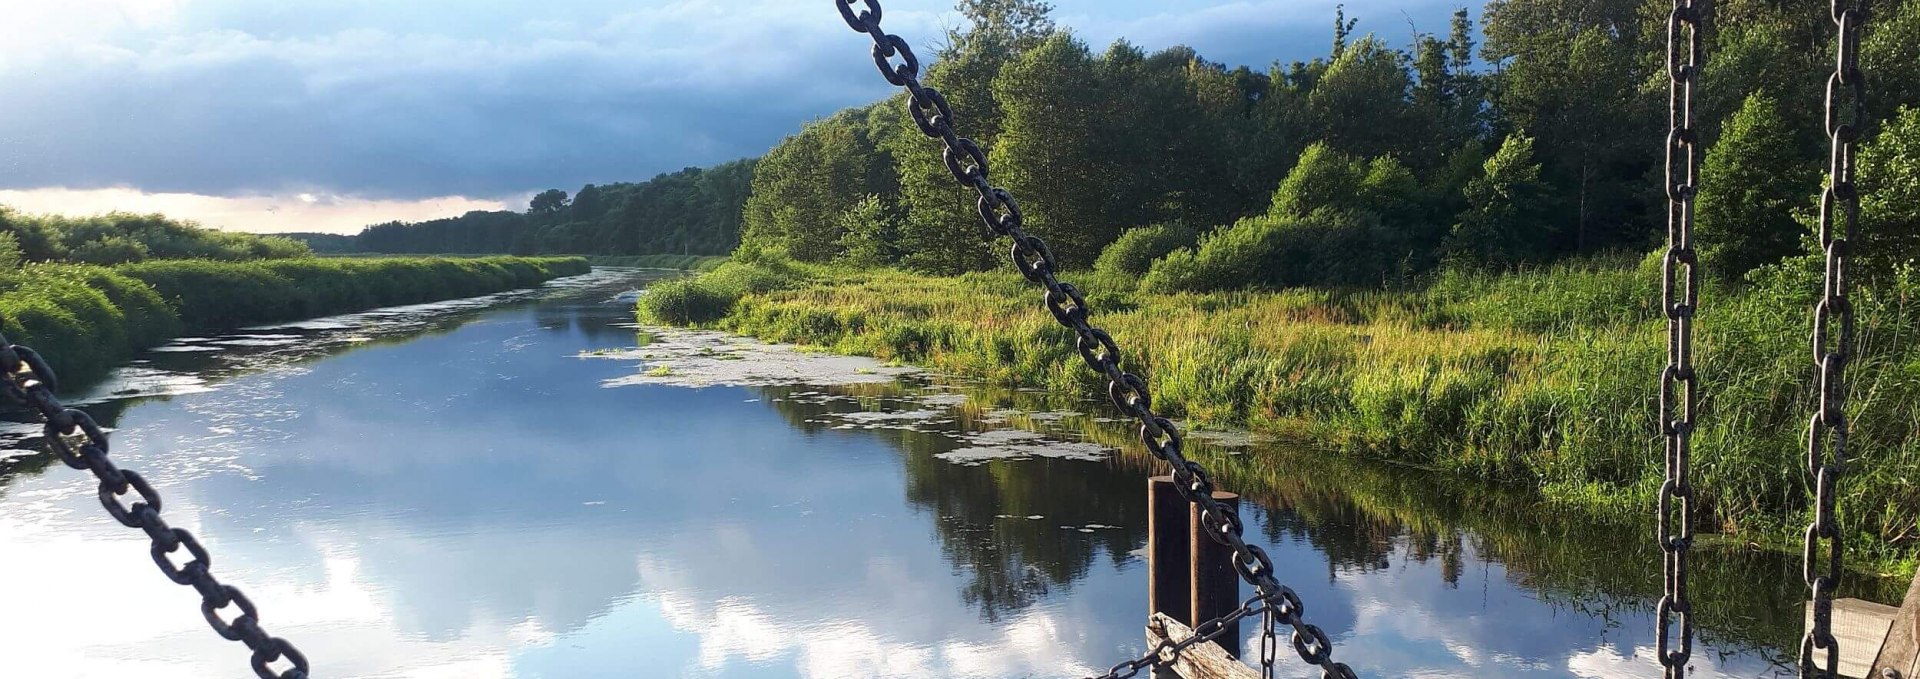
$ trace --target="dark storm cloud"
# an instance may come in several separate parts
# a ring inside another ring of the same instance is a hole
[[[231,195],[317,190],[368,197],[501,196],[544,187],[624,180],[761,153],[803,122],[888,93],[866,57],[866,45],[823,4],[775,0],[654,3],[650,6],[587,0],[533,5],[436,0],[401,4],[340,0],[299,4],[225,1],[165,3],[178,11],[140,27],[48,44],[0,62],[0,91],[9,94],[0,114],[0,188],[131,186],[143,191]],[[1060,1],[1060,18],[1098,46],[1122,34],[1151,49],[1185,42],[1215,61],[1258,64],[1324,53],[1331,2],[1160,3]],[[951,18],[944,1],[890,3],[888,26],[927,44]],[[1426,30],[1444,30],[1442,3],[1396,2],[1441,18]],[[1369,17],[1369,29],[1382,30],[1387,17]]]

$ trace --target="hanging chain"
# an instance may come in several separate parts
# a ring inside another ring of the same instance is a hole
[[[1276,665],[1279,655],[1278,637],[1276,631],[1277,613],[1270,608],[1262,612],[1262,633],[1260,639],[1259,660],[1262,679],[1276,679]]]
[[[1700,37],[1704,7],[1695,0],[1675,0],[1668,21],[1667,63],[1670,80],[1670,128],[1666,146],[1665,188],[1669,201],[1668,240],[1663,262],[1662,295],[1668,330],[1668,361],[1660,376],[1660,420],[1664,440],[1664,478],[1657,505],[1657,542],[1663,554],[1663,595],[1658,604],[1656,653],[1667,679],[1684,679],[1692,651],[1693,629],[1687,582],[1687,560],[1693,537],[1691,505],[1694,493],[1688,476],[1697,402],[1698,377],[1693,362],[1694,320],[1698,310],[1699,266],[1693,235],[1698,176],[1697,167],[1698,134],[1693,124],[1692,95],[1700,74]],[[1671,639],[1678,616],[1678,645]]]
[[[259,679],[307,679],[309,668],[307,660],[289,641],[269,635],[261,626],[255,606],[237,587],[219,582],[210,572],[210,555],[190,532],[169,525],[161,516],[161,496],[137,472],[120,469],[108,458],[109,442],[101,427],[86,413],[63,405],[56,396],[57,378],[41,356],[26,346],[13,345],[0,334],[0,387],[8,399],[28,405],[44,419],[46,444],[69,467],[90,471],[98,480],[98,499],[109,514],[124,526],[141,529],[151,538],[150,556],[167,578],[178,584],[191,586],[202,595],[201,611],[208,624],[224,639],[243,642],[252,652],[251,665]],[[171,555],[184,549],[191,560],[177,567]],[[284,659],[293,667],[280,672],[268,666]],[[239,613],[229,621],[221,613],[231,605]],[[130,491],[139,497],[130,506],[122,501]]]
[[[1333,645],[1321,628],[1305,622],[1298,596],[1275,579],[1271,558],[1259,547],[1244,542],[1242,521],[1232,509],[1212,498],[1214,485],[1204,467],[1184,457],[1182,438],[1172,422],[1153,411],[1151,394],[1144,379],[1122,369],[1119,349],[1108,333],[1088,323],[1089,305],[1077,287],[1057,280],[1054,255],[1042,240],[1024,232],[1021,211],[1011,193],[990,183],[987,155],[975,140],[956,134],[952,108],[940,92],[919,82],[920,63],[904,39],[881,30],[882,9],[878,0],[833,0],[842,17],[851,28],[873,39],[872,58],[886,81],[910,93],[909,114],[922,133],[944,143],[943,161],[957,181],[978,193],[977,211],[992,233],[1012,238],[1011,259],[1023,277],[1046,288],[1045,305],[1057,321],[1077,334],[1077,350],[1090,368],[1108,378],[1108,394],[1116,407],[1140,421],[1140,439],[1154,456],[1169,463],[1179,494],[1202,510],[1202,524],[1210,537],[1234,551],[1234,568],[1266,600],[1281,600],[1276,615],[1293,628],[1292,645],[1303,661],[1321,668],[1323,677],[1338,679],[1356,677],[1347,665],[1332,660]],[[856,2],[864,6],[858,13],[853,6]]]
[[[1846,272],[1847,259],[1859,216],[1854,143],[1864,123],[1865,82],[1857,61],[1862,25],[1867,19],[1867,0],[1833,0],[1830,12],[1837,29],[1836,65],[1826,87],[1825,126],[1832,145],[1827,181],[1820,200],[1819,238],[1825,261],[1824,292],[1814,311],[1812,349],[1818,373],[1818,409],[1810,422],[1806,468],[1813,484],[1815,516],[1805,533],[1803,577],[1811,590],[1812,622],[1801,643],[1800,673],[1803,678],[1838,679],[1839,644],[1831,629],[1833,600],[1842,579],[1843,542],[1836,509],[1837,487],[1845,465],[1850,428],[1845,414],[1846,386],[1844,376],[1854,345],[1855,321]],[[1817,665],[1813,656],[1815,649],[1825,651],[1825,663]],[[1838,338],[1829,337],[1838,324]]]

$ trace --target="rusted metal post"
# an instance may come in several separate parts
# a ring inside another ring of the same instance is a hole
[[[1868,675],[1868,679],[1920,679],[1920,573],[1916,573],[1916,577],[1905,598],[1903,605],[1895,617],[1884,643]]]
[[[1233,566],[1233,551],[1206,534],[1199,505],[1189,505],[1191,569],[1191,625],[1197,626],[1201,623],[1233,612],[1239,605],[1239,577]],[[1215,640],[1232,657],[1239,657],[1241,640],[1238,622]],[[1236,513],[1240,502],[1238,494],[1215,491],[1211,497]]]
[[[1153,476],[1148,481],[1149,510],[1148,530],[1149,615],[1164,614],[1182,623],[1191,623],[1189,598],[1190,580],[1189,545],[1190,536],[1188,502],[1178,494],[1171,476]]]

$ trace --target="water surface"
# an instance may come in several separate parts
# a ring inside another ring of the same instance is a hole
[[[84,400],[113,431],[116,461],[145,473],[165,496],[165,514],[211,547],[216,574],[250,593],[268,629],[295,642],[313,660],[316,677],[1084,677],[1143,651],[1145,481],[1156,468],[1096,406],[912,375],[900,368],[785,351],[763,372],[732,368],[765,359],[765,350],[717,336],[644,330],[610,297],[650,274],[604,270],[542,291],[391,310],[183,341],[148,354]],[[1656,675],[1650,622],[1658,560],[1643,529],[1581,524],[1515,493],[1298,452],[1248,456],[1261,443],[1222,434],[1196,453],[1248,499],[1249,524],[1346,661],[1373,677],[1642,677]],[[95,503],[92,481],[39,453],[32,426],[10,427],[0,453],[0,677],[246,677],[246,650],[206,629],[193,592],[156,574],[141,533],[117,526]],[[1799,633],[1797,567],[1778,556],[1706,549],[1694,581],[1704,629],[1695,676],[1787,676],[1778,651]],[[1318,676],[1290,663],[1280,676]]]

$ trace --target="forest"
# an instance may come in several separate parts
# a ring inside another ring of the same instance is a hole
[[[1044,2],[962,2],[972,25],[951,35],[926,79],[953,103],[963,132],[988,147],[994,179],[1021,200],[1027,226],[1072,267],[1104,259],[1162,291],[1310,285],[1401,285],[1449,261],[1500,269],[1616,250],[1647,252],[1665,235],[1665,195],[1661,183],[1668,123],[1667,5],[1633,0],[1498,0],[1485,6],[1480,31],[1463,8],[1444,31],[1416,34],[1404,48],[1358,30],[1358,20],[1336,13],[1327,57],[1262,69],[1216,63],[1183,46],[1149,53],[1123,40],[1098,51],[1050,21]],[[1734,0],[1716,3],[1694,115],[1705,146],[1697,224],[1713,272],[1730,279],[1799,251],[1825,166],[1824,89],[1831,66],[1832,23],[1798,3]],[[1000,258],[979,236],[965,189],[955,185],[896,97],[813,122],[761,159],[746,207],[745,244],[776,249],[800,261],[894,264],[937,274],[986,269]],[[1883,271],[1916,255],[1911,195],[1920,116],[1920,70],[1911,68],[1920,39],[1920,3],[1887,3],[1874,15],[1860,59],[1870,81],[1860,172],[1869,184],[1861,251]]]
[[[1667,127],[1666,6],[1639,0],[1494,0],[1475,20],[1463,7],[1442,30],[1418,30],[1403,43],[1360,30],[1360,20],[1336,10],[1325,57],[1261,66],[1220,64],[1185,46],[1148,52],[1122,39],[1099,50],[1052,21],[1047,3],[1030,0],[963,0],[963,23],[945,37],[926,79],[954,104],[963,131],[987,148],[995,178],[1023,202],[1028,230],[1044,238],[1070,267],[1100,260],[1160,291],[1311,285],[1407,286],[1448,262],[1499,270],[1606,252],[1647,252],[1665,236],[1665,195],[1661,184]],[[737,246],[776,251],[799,261],[895,266],[939,275],[989,269],[998,258],[973,222],[972,203],[914,128],[901,95],[811,121],[761,158],[662,175],[649,181],[541,191],[524,212],[477,212],[446,220],[373,225],[355,237],[304,236],[316,250],[419,253],[727,254]],[[1693,113],[1703,147],[1697,227],[1713,273],[1730,280],[1801,250],[1828,152],[1822,105],[1831,62],[1832,24],[1822,14],[1779,0],[1732,0],[1715,4],[1703,38],[1705,59]],[[1920,1],[1906,0],[1878,7],[1859,57],[1870,78],[1860,162],[1865,185],[1862,255],[1877,276],[1920,253],[1913,164],[1920,153],[1920,78]]]
[[[457,217],[415,223],[391,222],[369,226],[356,235],[290,234],[319,252],[436,253],[478,254],[482,253],[616,255],[725,255],[738,245],[742,211],[755,169],[753,160],[741,160],[709,168],[688,168],[643,182],[584,186],[573,194],[555,188],[535,194],[525,212],[476,211]]]

